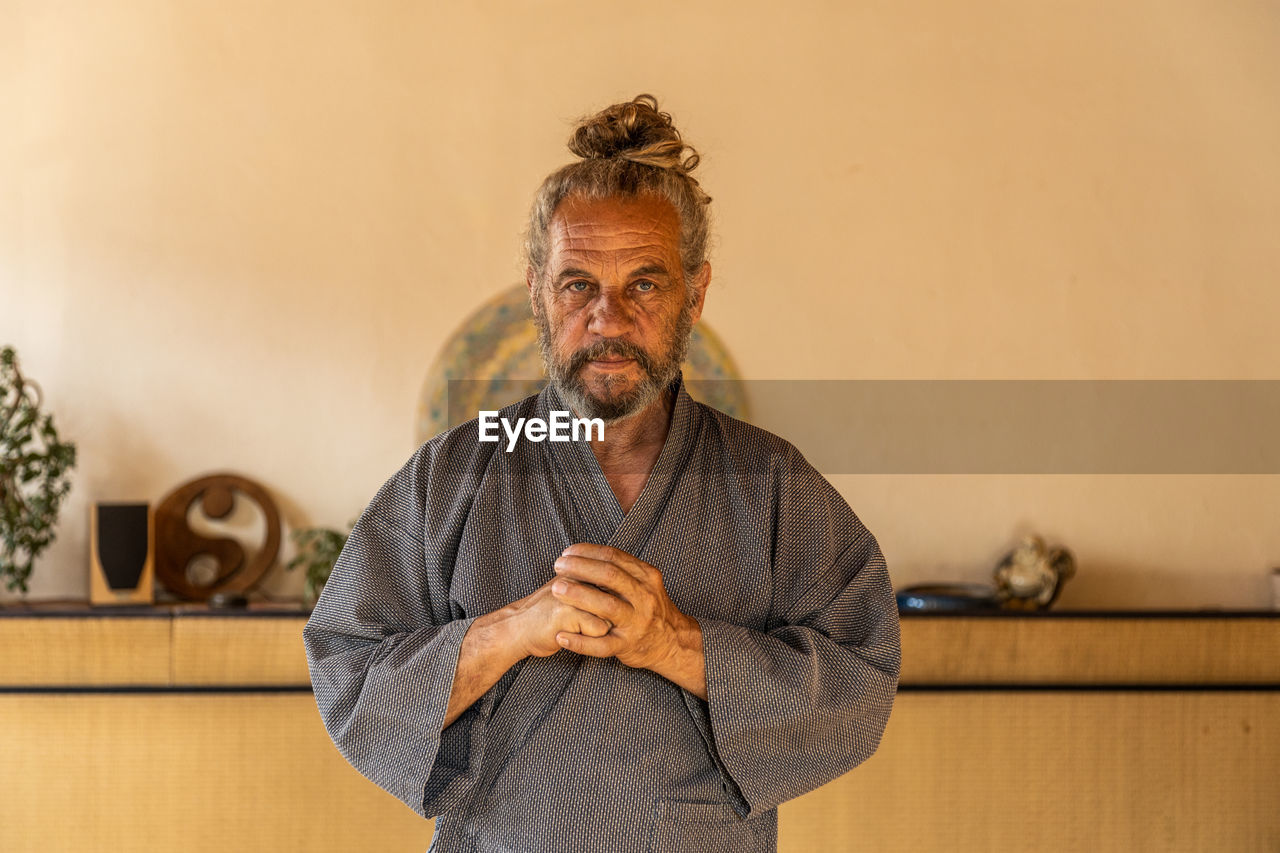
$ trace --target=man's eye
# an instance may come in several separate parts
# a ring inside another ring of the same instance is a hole
[[[636,282],[635,287],[638,290],[642,292],[647,292],[653,290],[655,286],[653,282],[645,280]]]
[[[571,282],[568,286],[568,289],[577,292],[583,292],[589,288],[588,282],[581,280]]]

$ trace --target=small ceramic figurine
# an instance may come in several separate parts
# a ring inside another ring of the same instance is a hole
[[[1075,574],[1075,561],[1069,550],[1060,547],[1049,549],[1039,537],[1032,535],[1024,537],[1020,545],[1005,557],[995,569],[994,575],[1001,606],[1010,609],[1035,610],[1048,608],[1058,597],[1063,583]]]

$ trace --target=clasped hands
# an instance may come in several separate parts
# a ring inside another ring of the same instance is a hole
[[[526,617],[525,648],[530,655],[547,656],[563,648],[589,657],[614,657],[627,666],[661,672],[676,664],[680,654],[695,651],[701,658],[701,635],[697,622],[680,611],[667,596],[659,570],[625,552],[608,546],[580,542],[565,549],[553,565],[557,576],[532,595],[516,603]]]

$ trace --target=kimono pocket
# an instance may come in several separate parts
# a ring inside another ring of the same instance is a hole
[[[654,824],[649,847],[651,853],[744,853],[757,850],[772,850],[776,840],[776,824],[763,815],[753,819],[742,820],[728,803],[719,802],[668,800],[656,802]]]

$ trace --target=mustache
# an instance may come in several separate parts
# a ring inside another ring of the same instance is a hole
[[[652,374],[653,362],[649,355],[637,345],[623,340],[612,339],[599,341],[574,353],[568,364],[568,375],[574,376],[587,362],[606,358],[634,359],[646,374]]]

